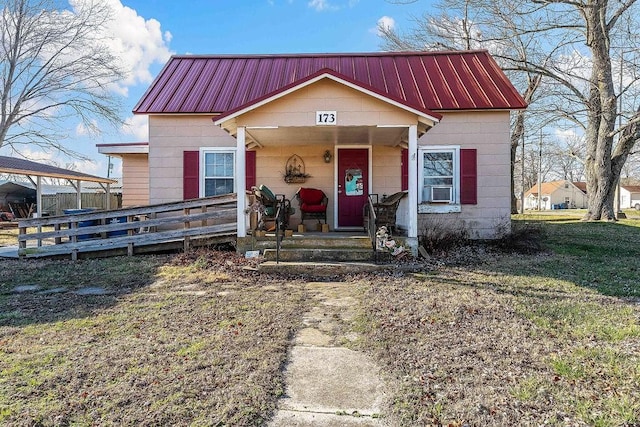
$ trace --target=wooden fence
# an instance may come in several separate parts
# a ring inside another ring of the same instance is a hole
[[[59,193],[55,194],[42,195],[42,211],[51,215],[63,215],[65,210],[74,209],[78,208],[77,203],[77,194],[71,193]],[[84,208],[106,209],[106,195],[103,193],[81,193],[81,206]],[[113,210],[122,206],[122,193],[112,193],[110,203]]]
[[[235,194],[213,197],[139,207],[19,220],[19,257],[39,257],[69,255],[75,260],[83,252],[93,256],[124,253],[131,255],[140,252],[150,252],[167,248],[181,247],[187,250],[193,245],[200,245],[209,242],[235,242],[237,233],[237,201]]]

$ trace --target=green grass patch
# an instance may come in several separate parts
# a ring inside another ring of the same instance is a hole
[[[591,302],[581,302],[561,300],[559,301],[550,301],[546,304],[525,305],[527,314],[535,324],[550,331],[566,336],[567,338],[590,339],[606,341],[620,341],[630,338],[640,337],[640,321],[637,316],[637,310],[629,306],[607,305]]]

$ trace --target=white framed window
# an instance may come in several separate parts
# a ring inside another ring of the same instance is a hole
[[[423,147],[419,149],[419,182],[420,188],[419,195],[420,197],[419,202],[423,204],[460,204],[459,154],[460,150],[458,146],[440,146],[438,147]]]
[[[201,149],[201,194],[202,197],[216,196],[235,192],[235,151],[228,148],[209,148],[205,149]]]

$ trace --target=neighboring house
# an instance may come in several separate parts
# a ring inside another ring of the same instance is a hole
[[[149,115],[148,170],[148,203],[159,203],[233,192],[241,193],[260,183],[292,200],[299,187],[316,187],[328,194],[328,224],[335,230],[362,229],[362,212],[368,193],[389,194],[408,189],[398,216],[411,244],[417,242],[417,235],[435,219],[447,218],[468,228],[474,238],[492,238],[510,216],[510,110],[527,108],[524,101],[487,51],[211,56],[185,55],[172,57],[134,108],[134,113]],[[144,169],[141,147],[122,145],[118,154],[123,159],[124,199],[128,201],[128,162],[137,159],[139,171]],[[238,237],[244,237],[248,232],[247,198],[238,197]],[[284,181],[285,170],[292,163],[308,176],[293,183]],[[349,176],[358,176],[361,190],[345,191]],[[299,208],[292,218],[293,226],[300,221]],[[116,155],[114,147],[102,152]]]
[[[640,186],[624,185],[620,185],[620,208],[622,209],[635,208],[636,210],[640,210]]]
[[[549,210],[557,208],[577,208],[582,209],[587,207],[586,183],[582,182],[573,182],[566,180],[557,180],[559,181],[546,182],[541,184],[541,192],[538,191],[538,185],[534,186],[525,193],[525,209],[538,209],[538,200],[540,200],[540,210]]]

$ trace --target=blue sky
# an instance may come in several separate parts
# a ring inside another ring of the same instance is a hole
[[[413,17],[419,16],[429,8],[431,1],[422,0],[406,5],[398,5],[385,0],[185,0],[179,1],[157,0],[103,0],[113,6],[115,21],[105,36],[130,72],[127,78],[114,89],[122,99],[122,117],[128,124],[126,128],[106,130],[98,134],[90,134],[78,123],[68,122],[70,139],[64,145],[89,157],[92,162],[82,162],[67,158],[55,153],[43,153],[37,149],[27,150],[25,154],[34,160],[46,161],[63,166],[73,162],[79,171],[107,177],[107,157],[98,153],[94,144],[141,141],[146,141],[147,117],[131,115],[132,109],[171,54],[218,54],[364,52],[380,50],[381,40],[375,31],[380,21],[401,31],[411,29]],[[116,159],[110,176],[117,177],[121,174],[120,163]],[[71,5],[84,0],[68,0]],[[1,154],[10,154],[3,148]]]
[[[178,53],[290,53],[313,52],[355,52],[379,50],[380,41],[375,32],[377,21],[385,15],[399,22],[408,19],[409,15],[419,13],[431,2],[423,0],[409,5],[396,5],[384,0],[225,0],[170,2],[163,0],[122,0],[125,5],[137,10],[141,16],[154,18],[161,22],[163,29],[172,32],[171,48]]]

